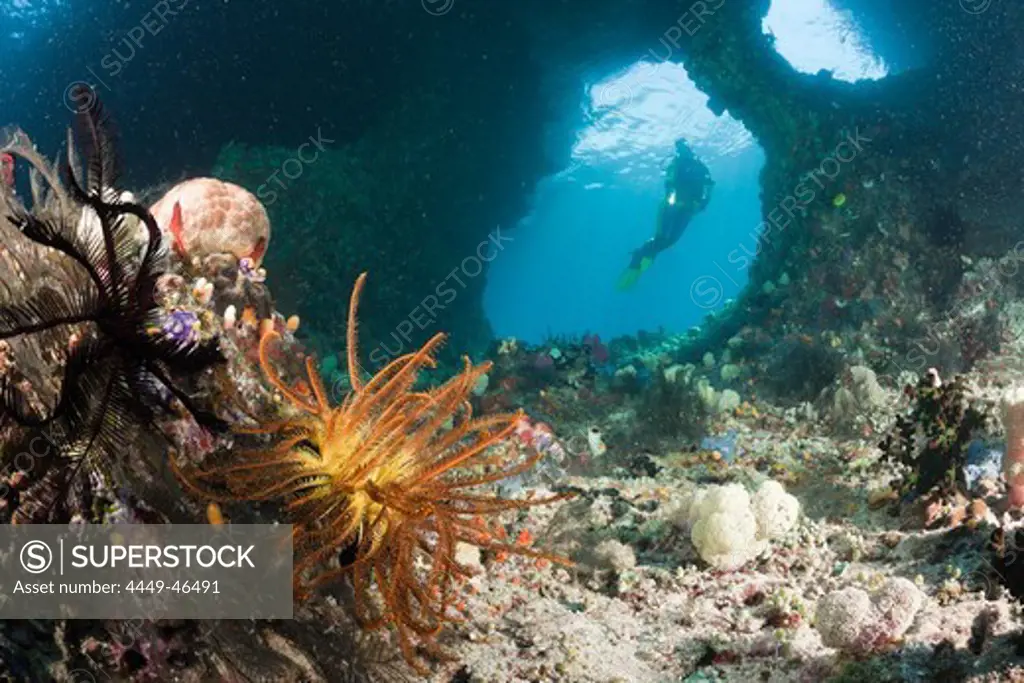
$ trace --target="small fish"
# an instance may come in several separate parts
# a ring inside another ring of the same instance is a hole
[[[258,323],[258,319],[256,309],[250,306],[243,308],[241,320],[244,325],[255,327]]]
[[[225,522],[222,511],[216,503],[210,502],[206,512],[208,521],[212,525],[223,525]]]
[[[255,264],[259,264],[266,252],[267,248],[267,240],[261,236],[257,242],[250,256],[250,257]]]
[[[173,248],[178,255],[183,257],[187,254],[183,238],[183,223],[182,210],[179,202],[175,202],[173,209],[172,218],[169,226],[169,230],[173,239]]]

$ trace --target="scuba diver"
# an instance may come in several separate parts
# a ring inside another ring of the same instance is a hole
[[[659,206],[655,234],[633,253],[630,264],[619,279],[618,289],[625,290],[633,286],[653,262],[655,256],[677,242],[694,216],[706,208],[714,183],[707,168],[693,153],[681,138],[676,143],[676,155],[666,172],[665,195]]]

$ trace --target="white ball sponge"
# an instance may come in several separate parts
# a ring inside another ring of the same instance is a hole
[[[707,497],[709,489],[705,488],[699,488],[691,494],[688,501],[684,501],[682,509],[685,508],[686,529],[692,529],[698,520],[700,511],[704,500]]]
[[[702,559],[710,565],[721,570],[730,570],[738,568],[762,552],[769,542],[793,528],[799,516],[800,504],[795,497],[785,492],[781,484],[770,479],[762,485],[752,499],[744,487],[737,483],[700,489],[680,505],[678,516],[687,520],[691,533],[691,539]]]
[[[924,596],[914,583],[908,579],[901,577],[896,577],[886,581],[873,597],[875,606],[884,621],[892,626],[895,636],[902,635],[911,625],[917,613],[923,605]]]
[[[911,580],[898,577],[888,579],[872,596],[860,588],[850,587],[827,595],[818,602],[815,617],[815,624],[824,645],[849,653],[863,655],[876,651],[902,636],[911,626],[924,601],[924,596]]]
[[[767,480],[761,486],[753,497],[753,508],[758,528],[758,538],[764,540],[772,540],[786,533],[795,526],[800,512],[800,504],[797,498],[786,492],[781,484],[774,480]]]
[[[596,564],[600,569],[610,569],[621,573],[635,568],[637,563],[636,557],[632,548],[614,539],[608,539],[598,544],[593,551]]]
[[[847,651],[855,650],[864,628],[876,615],[874,607],[868,594],[863,590],[853,587],[849,587],[824,596],[818,603],[815,615],[815,626],[821,637],[823,644],[829,647]]]
[[[702,559],[720,571],[737,569],[762,551],[766,544],[757,538],[758,525],[746,490],[739,484],[711,487],[691,505],[691,515],[696,520],[692,528],[691,539]]]

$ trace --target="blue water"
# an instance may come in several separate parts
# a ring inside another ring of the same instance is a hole
[[[765,158],[747,131],[727,115],[716,117],[706,108],[707,98],[691,82],[682,65],[643,61],[596,81],[587,94],[587,114],[581,121],[571,167],[539,185],[532,212],[510,235],[515,239],[489,271],[485,307],[496,335],[538,343],[550,336],[576,336],[590,331],[608,339],[645,330],[678,333],[700,323],[705,316],[736,296],[747,282],[747,273],[728,258],[744,246],[754,250],[756,229],[761,220],[758,178]],[[778,52],[804,73],[831,69],[835,78],[851,81],[883,77],[888,69],[871,51],[850,17],[834,9],[829,0],[774,0],[763,29],[775,36]],[[670,162],[675,139],[684,138],[710,170],[716,183],[708,209],[695,218],[678,244],[661,255],[630,292],[617,292],[614,286],[631,253],[653,233],[657,206],[663,191],[663,171]],[[698,297],[690,297],[696,281]]]
[[[515,240],[495,263],[489,275],[485,306],[496,334],[537,342],[552,334],[595,332],[607,339],[645,329],[683,330],[698,323],[709,311],[692,302],[687,289],[698,275],[715,275],[722,284],[724,298],[735,296],[746,282],[746,273],[728,264],[728,253],[742,244],[753,245],[749,235],[760,222],[756,181],[764,159],[759,149],[752,146],[736,157],[717,157],[706,162],[717,182],[708,209],[696,218],[676,246],[662,254],[631,291],[617,292],[614,286],[633,249],[651,235],[662,186],[655,181],[639,187],[615,183],[615,176],[607,178],[608,184],[588,189],[583,183],[559,178],[547,181],[538,192],[534,216],[510,234]]]

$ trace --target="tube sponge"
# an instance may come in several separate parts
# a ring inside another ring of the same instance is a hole
[[[1017,386],[1009,389],[1003,394],[1001,403],[1004,427],[1006,431],[1006,454],[1003,460],[1004,475],[1007,483],[1010,507],[1024,507],[1024,386]]]

